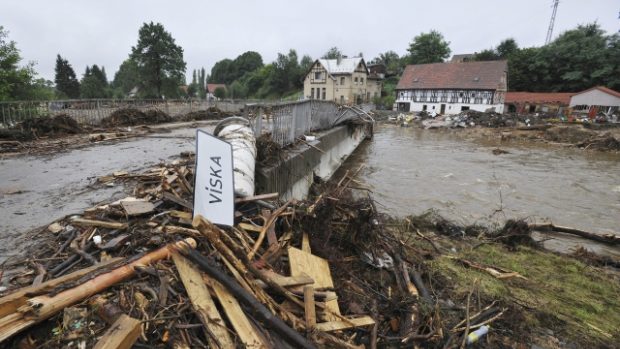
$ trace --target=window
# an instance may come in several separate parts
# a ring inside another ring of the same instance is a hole
[[[345,83],[345,77],[341,77],[340,80],[340,85],[344,85]]]
[[[311,92],[310,97],[312,100],[314,97],[314,88],[311,88]]]
[[[427,111],[427,105],[423,105],[422,111]]]
[[[318,87],[316,90],[316,99],[320,99],[320,90]]]
[[[315,80],[322,80],[322,72],[315,72]]]
[[[340,103],[343,104],[344,104],[344,95],[341,95],[340,98]]]
[[[461,111],[466,111],[470,109],[469,106],[462,106],[461,109]]]
[[[326,88],[322,88],[322,99],[325,100],[326,98]]]
[[[357,86],[358,82],[358,78],[356,76],[354,79],[354,82]]]
[[[360,84],[363,84],[364,82],[364,78],[362,78],[364,77],[360,78]]]

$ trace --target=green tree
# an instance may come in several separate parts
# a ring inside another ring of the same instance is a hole
[[[374,59],[374,63],[383,64],[386,68],[386,72],[393,74],[399,74],[405,66],[402,63],[403,61],[395,51],[390,50],[380,54],[379,56]]]
[[[442,62],[449,57],[451,51],[449,47],[449,42],[445,41],[443,35],[437,31],[432,30],[428,33],[422,33],[414,38],[410,44],[408,49],[409,55],[409,64],[421,64]]]
[[[58,54],[56,59],[55,74],[55,80],[56,88],[60,94],[69,98],[79,98],[80,90],[80,86],[75,73],[72,67],[69,63],[68,60],[64,59]]]
[[[214,91],[214,96],[217,98],[221,99],[226,97],[226,90],[225,88],[220,86],[221,87],[217,87]]]
[[[107,85],[107,81],[101,69],[97,65],[93,65],[91,68],[87,66],[84,74],[82,79],[80,83],[80,97],[88,99],[93,98],[104,98],[108,97]]]
[[[223,84],[231,83],[235,79],[234,66],[232,59],[224,59],[215,63],[212,68],[211,73],[208,79],[209,83],[225,83]]]
[[[202,67],[198,75],[198,95],[200,99],[205,99],[207,91],[206,86],[206,72],[204,68],[205,67]]]
[[[289,91],[294,88],[297,88],[303,85],[300,77],[301,73],[300,72],[297,53],[292,48],[287,55],[278,52],[278,57],[274,64],[274,69],[271,81],[274,85],[273,86],[275,91],[281,94]]]
[[[234,78],[235,80],[239,78],[245,74],[253,71],[263,66],[263,61],[261,56],[259,53],[252,51],[247,51],[236,58],[233,63],[234,69]]]
[[[246,86],[239,81],[237,80],[230,85],[229,97],[236,99],[241,99],[246,98],[248,94],[248,90]]]
[[[511,38],[510,38],[503,40],[496,48],[496,52],[499,58],[509,58],[512,54],[516,53],[519,49],[518,45],[515,39]]]
[[[132,48],[131,59],[135,61],[137,65],[141,84],[141,92],[144,96],[161,98],[165,94],[169,97],[174,97],[179,95],[179,86],[183,83],[186,64],[183,58],[183,50],[180,46],[176,44],[174,39],[169,32],[166,31],[162,24],[150,22],[143,24],[139,31],[139,36],[137,45]]]
[[[497,53],[494,49],[486,49],[482,51],[477,53],[476,53],[473,60],[476,61],[490,61],[497,60],[499,59],[499,55]]]
[[[124,97],[128,95],[135,87],[139,87],[140,81],[137,63],[130,58],[124,61],[120,66],[118,71],[115,73],[113,82],[112,84],[115,90],[120,91],[119,95]]]
[[[16,46],[16,42],[8,40],[8,32],[0,25],[0,101],[6,100],[29,99],[31,95],[32,86],[35,74],[33,68],[33,64],[29,64],[25,67],[19,67],[19,63],[21,59],[20,53]]]
[[[325,59],[340,59],[344,57],[344,56],[340,50],[339,48],[334,46],[334,47],[331,48],[320,58]]]

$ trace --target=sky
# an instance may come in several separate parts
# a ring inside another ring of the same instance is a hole
[[[494,47],[502,40],[511,37],[522,47],[540,46],[544,44],[552,11],[552,0],[441,0],[429,1],[407,0],[314,0],[310,1],[278,0],[221,0],[217,1],[181,0],[172,1],[154,0],[0,0],[0,26],[9,31],[9,39],[16,42],[25,63],[32,61],[39,76],[53,81],[56,54],[69,60],[80,79],[87,65],[104,65],[110,81],[137,41],[139,29],[144,22],[160,22],[184,50],[188,81],[193,69],[204,67],[209,71],[215,62],[227,58],[232,59],[246,51],[258,51],[266,64],[275,61],[277,53],[295,49],[300,57],[305,54],[317,59],[335,45],[348,56],[354,56],[361,52],[368,61],[384,51],[393,50],[402,56],[415,35],[434,29],[441,32],[449,43],[453,54],[471,53]],[[596,22],[608,33],[617,33],[620,29],[620,0],[560,0],[554,30],[554,37],[581,24]]]

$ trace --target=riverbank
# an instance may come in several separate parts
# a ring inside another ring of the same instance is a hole
[[[43,348],[91,344],[109,337],[110,324],[99,309],[102,304],[113,304],[121,313],[138,321],[137,343],[157,348],[201,346],[212,341],[213,322],[201,323],[201,308],[194,303],[197,286],[190,286],[183,262],[166,258],[140,266],[138,274],[108,285],[93,294],[85,294],[50,313],[45,305],[39,312],[30,300],[22,306],[4,302],[15,289],[83,271],[92,264],[122,258],[119,262],[50,289],[37,290],[37,303],[63,295],[86,282],[97,284],[108,272],[177,240],[192,238],[200,255],[210,255],[209,263],[254,294],[256,298],[311,344],[321,347],[386,346],[407,343],[430,348],[459,348],[464,335],[484,325],[490,325],[489,333],[477,343],[482,348],[539,346],[545,348],[584,347],[613,348],[620,338],[620,280],[616,270],[591,261],[544,251],[531,238],[527,224],[521,221],[507,222],[498,228],[458,224],[436,215],[408,216],[396,220],[378,212],[374,200],[353,194],[348,187],[356,184],[348,174],[315,189],[316,195],[305,201],[281,203],[269,199],[266,205],[251,200],[237,203],[240,220],[234,229],[217,230],[200,223],[191,226],[191,208],[192,158],[144,171],[100,177],[101,183],[124,182],[135,198],[95,206],[77,215],[60,219],[29,234],[32,243],[24,256],[5,262],[2,283],[6,289],[0,302],[0,312],[17,324],[22,313],[37,324],[15,334],[2,347],[35,346]],[[246,343],[249,333],[255,333],[257,340],[276,347],[291,339],[278,333],[246,306],[233,313],[229,304],[238,297],[232,288],[213,285],[214,274],[196,272],[205,282],[204,290],[212,290],[213,306],[222,316],[218,326],[224,326],[232,343]],[[302,269],[316,277],[316,330],[309,330],[303,298],[294,286],[281,286],[296,271],[291,264],[297,249],[321,259]],[[335,321],[324,308],[328,306],[346,319],[365,319],[352,330],[346,320]],[[246,316],[252,330],[241,331],[234,323]],[[341,332],[324,332],[328,323],[342,327]],[[334,286],[325,287],[328,276]],[[202,257],[188,256],[195,262]],[[0,336],[6,336],[1,325]]]

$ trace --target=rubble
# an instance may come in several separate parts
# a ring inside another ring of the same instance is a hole
[[[101,120],[101,125],[105,127],[132,126],[146,124],[156,124],[173,121],[172,117],[158,109],[151,109],[144,111],[131,108],[123,108],[115,111],[107,117]]]
[[[81,133],[83,130],[77,122],[76,120],[65,114],[59,114],[52,117],[46,116],[28,119],[9,129],[0,129],[0,139],[8,139],[22,141],[30,140],[48,136],[58,136]]]
[[[580,316],[570,308],[558,310],[557,295],[541,286],[542,279],[556,287],[561,282],[569,291],[583,280],[572,280],[581,270],[575,263],[538,250],[529,238],[530,227],[520,220],[496,231],[481,226],[461,227],[433,213],[396,221],[378,212],[371,197],[355,195],[347,186],[353,179],[347,174],[316,189],[320,194],[308,200],[279,202],[275,193],[236,199],[236,226],[218,227],[200,216],[192,218],[193,157],[188,157],[138,173],[118,172],[98,179],[101,184],[124,182],[133,186],[132,197],[89,208],[82,213],[46,225],[32,236],[35,243],[23,258],[5,263],[0,308],[0,342],[7,347],[131,347],[134,343],[154,348],[227,347],[319,347],[342,348],[408,346],[453,348],[483,332],[487,333],[476,345],[491,348],[536,342],[533,326],[566,328],[570,341],[603,346],[614,341],[605,335],[617,336],[618,319],[612,315],[587,320],[604,334],[593,335],[592,328],[577,321],[562,324],[558,319]],[[568,304],[582,298],[605,301],[609,309],[620,309],[619,300],[595,292],[617,292],[619,286],[597,272],[590,276],[602,284],[594,290],[581,289],[574,297],[568,290],[561,300]],[[551,263],[552,267],[575,271],[560,282],[541,268]],[[527,260],[530,266],[512,260]]]
[[[180,119],[184,121],[209,120],[219,120],[234,115],[233,113],[227,112],[221,110],[216,107],[210,107],[205,110],[194,111],[186,114]]]

